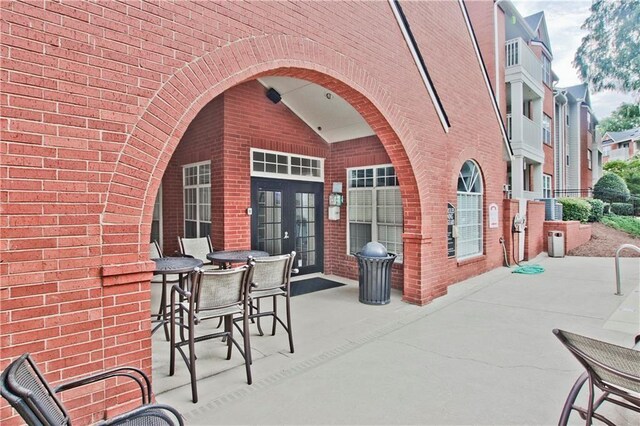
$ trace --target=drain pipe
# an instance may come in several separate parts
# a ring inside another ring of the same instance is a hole
[[[615,257],[616,284],[616,291],[615,295],[622,295],[621,290],[620,267],[620,259],[619,255],[622,250],[627,248],[632,249],[640,253],[640,247],[630,244],[623,244],[617,249]]]

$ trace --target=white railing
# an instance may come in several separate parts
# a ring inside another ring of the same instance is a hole
[[[538,82],[542,82],[542,63],[536,56],[522,38],[517,38],[508,41],[505,43],[506,55],[506,69],[520,65],[526,72],[530,74],[531,78]]]
[[[522,115],[523,136],[523,140],[524,144],[529,146],[537,150],[540,150],[542,145],[541,142],[541,128],[540,124],[536,123],[528,118]]]
[[[620,148],[616,149],[612,149],[608,154],[608,157],[609,161],[614,160],[626,160],[630,157],[629,152],[629,148]]]
[[[513,139],[512,138],[512,116],[511,114],[507,114],[507,123],[506,121],[507,132],[509,140]]]

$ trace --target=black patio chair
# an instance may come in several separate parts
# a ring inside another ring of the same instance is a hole
[[[594,418],[609,425],[616,426],[613,422],[600,413],[596,412],[604,402],[609,402],[633,411],[640,413],[640,351],[635,348],[627,348],[554,328],[553,332],[556,336],[586,369],[573,386],[566,401],[561,414],[559,425],[567,425],[572,411],[576,410],[589,426]],[[576,405],[576,398],[585,384],[588,386],[588,400],[586,408]],[[602,393],[596,400],[596,389]]]
[[[290,298],[291,274],[299,272],[293,266],[296,255],[295,250],[288,254],[250,259],[255,265],[253,273],[253,279],[249,289],[249,319],[256,322],[260,336],[264,335],[260,323],[260,318],[267,316],[273,317],[272,330],[272,335],[276,334],[276,324],[280,323],[287,333],[289,342],[290,352],[294,354],[294,347],[291,323]],[[285,298],[286,316],[286,324],[277,314],[277,300],[280,296]],[[272,311],[261,311],[261,300],[265,298],[272,298]],[[236,318],[235,322],[239,322],[242,318]]]
[[[171,337],[170,368],[169,374],[173,375],[175,371],[175,351],[178,350],[185,362],[190,373],[192,393],[192,399],[195,404],[198,400],[196,372],[196,365],[195,342],[223,337],[227,347],[227,360],[231,358],[232,348],[234,344],[245,360],[246,375],[248,384],[252,383],[250,364],[250,346],[248,328],[248,312],[247,307],[248,287],[251,282],[254,264],[251,263],[237,268],[222,270],[206,270],[198,269],[189,277],[187,289],[183,289],[177,285],[173,286],[171,292]],[[196,336],[196,326],[209,319],[224,319],[224,329],[210,334]],[[233,337],[233,315],[239,315],[243,323],[243,332],[244,344],[242,348]],[[188,349],[188,354],[182,349],[185,345]]]
[[[67,382],[52,388],[45,379],[28,353],[15,360],[5,369],[0,377],[0,393],[11,405],[28,425],[41,426],[48,426],[71,425],[71,420],[64,406],[56,395],[61,392],[104,380],[120,377],[126,377],[136,382],[140,386],[142,401],[141,406],[123,414],[95,423],[99,425],[118,425],[125,424],[133,426],[139,426],[183,425],[182,417],[175,409],[167,405],[151,403],[152,394],[150,380],[141,370],[131,367],[120,367]]]
[[[201,269],[207,270],[212,269],[219,269],[218,265],[214,265],[212,261],[208,260],[206,255],[214,251],[212,245],[210,237],[187,238],[178,236],[179,250],[181,255],[195,258],[203,261],[203,266]]]

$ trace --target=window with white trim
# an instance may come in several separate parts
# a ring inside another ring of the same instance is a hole
[[[551,87],[552,86],[552,82],[551,61],[546,55],[542,54],[542,59],[543,77],[543,81],[547,86]]]
[[[183,166],[184,236],[190,238],[209,236],[211,231],[211,165],[209,160],[208,162],[196,163]]]
[[[587,152],[587,165],[589,170],[593,169],[592,168],[592,150],[588,149]]]
[[[543,186],[542,190],[543,194],[543,198],[552,198],[552,176],[547,174],[543,174]]]
[[[321,158],[297,155],[281,152],[260,150],[251,148],[251,176],[310,181],[324,182],[324,159]]]
[[[551,138],[551,118],[545,114],[543,116],[542,128],[543,134],[543,142],[548,145],[552,145]]]
[[[367,242],[376,241],[384,245],[388,251],[398,255],[396,262],[402,262],[403,246],[402,242],[403,222],[403,212],[399,184],[395,170],[392,166],[384,165],[372,167],[353,169],[347,170],[348,192],[348,251],[351,255],[359,251]]]
[[[479,255],[483,253],[483,211],[482,188],[482,179],[479,168],[475,162],[471,160],[467,160],[463,165],[459,173],[457,188],[457,205],[456,216],[457,236],[456,241],[457,249],[456,251],[458,259],[470,257]]]

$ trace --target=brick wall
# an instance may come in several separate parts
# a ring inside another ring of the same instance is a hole
[[[592,178],[592,171],[589,167],[589,164],[587,160],[587,150],[592,150],[592,141],[593,135],[588,131],[587,115],[589,114],[585,104],[581,104],[579,111],[580,115],[580,135],[579,139],[580,153],[580,162],[581,166],[580,173],[580,185],[581,189],[587,189],[593,187]]]
[[[547,251],[548,247],[547,233],[551,231],[560,231],[564,233],[564,243],[565,254],[569,251],[589,241],[591,238],[592,229],[590,224],[582,224],[578,221],[545,221],[543,226],[544,230],[544,250]]]
[[[446,292],[448,284],[500,265],[499,231],[485,229],[484,258],[466,266],[446,258],[446,203],[455,201],[457,173],[465,159],[475,159],[483,170],[484,203],[501,202],[506,167],[499,128],[460,8],[457,2],[411,2],[403,5],[452,127],[445,133],[387,2],[296,3],[258,2],[41,2],[21,1],[0,2],[1,69],[0,224],[1,369],[20,353],[30,351],[53,383],[123,363],[151,369],[149,283],[153,264],[147,257],[154,201],[162,180],[179,183],[179,169],[170,161],[182,141],[212,140],[210,149],[201,143],[198,156],[217,146],[220,137],[216,102],[226,103],[230,88],[261,75],[288,75],[319,83],[349,101],[372,127],[399,175],[404,203],[404,300],[421,305]],[[127,398],[111,383],[92,388],[89,395],[70,392],[73,423],[87,424],[105,417],[106,401],[126,406]],[[247,244],[245,193],[215,192],[213,202],[234,206],[224,220],[224,240],[216,239],[216,245]],[[223,185],[234,185],[234,174],[243,172],[231,163],[246,161],[247,152],[232,149],[256,142],[223,129],[224,146],[210,153],[214,167],[224,158]],[[20,424],[3,400],[0,406],[2,424]],[[167,233],[181,231],[179,211],[165,223]],[[208,118],[211,129],[189,127],[199,113]],[[175,241],[166,234],[165,249],[170,254]]]
[[[537,201],[527,201],[527,219],[525,239],[525,259],[530,260],[534,258],[543,251],[543,240],[544,234],[543,225],[545,217],[545,203]]]

